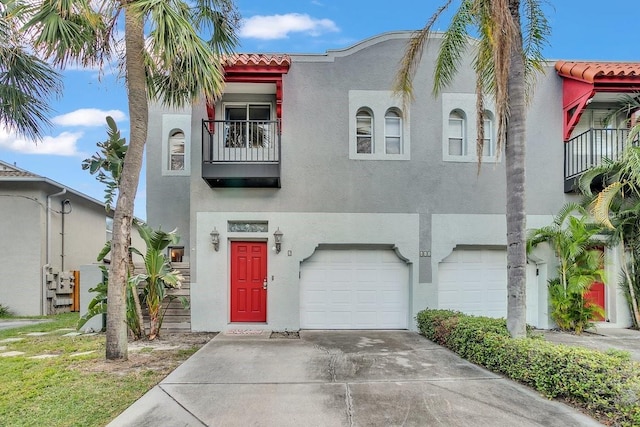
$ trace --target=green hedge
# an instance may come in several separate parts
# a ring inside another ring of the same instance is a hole
[[[456,352],[463,358],[532,387],[548,398],[562,398],[587,410],[594,418],[605,419],[613,425],[640,426],[640,363],[631,361],[627,353],[619,352],[604,353],[583,348],[552,344],[541,338],[512,339],[506,329],[506,320],[471,316],[449,310],[423,310],[416,316],[418,328],[427,338]]]

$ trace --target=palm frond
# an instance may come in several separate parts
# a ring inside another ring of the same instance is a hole
[[[25,29],[29,29],[34,36],[31,42],[47,60],[51,60],[53,64],[63,68],[72,63],[76,63],[86,67],[96,65],[101,66],[104,58],[110,57],[111,49],[109,29],[113,27],[109,20],[112,16],[105,14],[99,13],[93,9],[91,1],[87,0],[44,0],[39,2],[25,3],[22,12],[29,18],[25,25]]]
[[[220,59],[197,33],[191,20],[192,15],[185,2],[160,2],[147,0],[135,3],[142,13],[149,17],[148,24],[150,28],[145,59],[149,97],[158,100],[166,106],[179,107],[191,102],[198,96],[203,96],[207,99],[214,99],[219,97],[223,89],[223,73]],[[182,6],[176,8],[176,3]]]
[[[62,83],[61,76],[48,64],[27,50],[24,44],[24,36],[20,27],[22,18],[20,10],[16,4],[4,4],[0,11],[0,74],[0,124],[9,130],[33,140],[39,140],[42,136],[42,129],[51,126],[48,118],[52,111],[49,103],[50,99],[58,96],[62,90]]]
[[[551,28],[545,14],[542,10],[540,0],[524,0],[522,4],[524,17],[523,36],[523,51],[525,59],[525,76],[527,100],[531,102],[533,89],[536,81],[536,75],[544,71],[544,58],[542,53],[545,47],[548,46],[548,39],[551,34]]]
[[[402,96],[404,110],[407,110],[408,104],[414,99],[413,88],[413,80],[419,65],[433,26],[438,19],[449,7],[453,0],[446,0],[448,1],[434,13],[423,28],[415,32],[407,44],[404,54],[399,66],[393,85],[393,92]]]
[[[610,229],[614,228],[610,219],[610,207],[613,199],[618,195],[622,188],[622,183],[618,182],[614,182],[601,191],[594,200],[591,208],[591,212],[594,218],[597,222]]]
[[[457,11],[452,18],[448,28],[444,33],[440,47],[440,51],[435,64],[433,93],[437,94],[444,88],[451,84],[459,66],[462,58],[469,46],[469,25],[472,24],[474,17],[472,11],[474,0],[464,0]]]

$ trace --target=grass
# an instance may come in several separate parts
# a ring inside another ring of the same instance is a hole
[[[23,338],[17,342],[0,343],[5,349],[0,352],[17,351],[25,352],[22,356],[0,357],[0,424],[15,426],[104,426],[162,379],[169,372],[196,351],[196,347],[189,351],[162,352],[162,358],[166,357],[161,369],[154,369],[153,365],[141,364],[133,368],[126,362],[104,362],[105,335],[61,336],[72,331],[78,319],[77,312],[51,316],[52,321],[15,329],[0,331],[0,340],[8,338]],[[49,332],[46,336],[28,336],[28,332]],[[54,355],[57,357],[37,359],[29,358],[38,355]],[[94,352],[77,357],[74,353]]]

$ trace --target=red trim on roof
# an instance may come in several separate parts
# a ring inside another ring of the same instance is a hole
[[[600,62],[557,61],[555,65],[556,72],[563,78],[563,132],[564,140],[568,141],[572,132],[579,120],[590,99],[598,92],[614,92],[627,93],[640,91],[640,63]]]
[[[225,82],[230,83],[271,83],[276,85],[276,114],[278,119],[282,119],[282,106],[283,94],[282,85],[283,75],[288,73],[291,61],[289,55],[275,54],[237,54],[223,59],[223,63],[225,75]],[[215,116],[215,105],[211,103],[207,103],[207,113],[210,120],[214,120]]]

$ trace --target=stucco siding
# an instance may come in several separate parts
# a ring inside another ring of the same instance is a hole
[[[44,253],[45,212],[46,200],[39,191],[27,191],[19,185],[10,187],[0,184],[0,233],[3,237],[2,250],[0,257],[0,269],[3,273],[0,277],[0,304],[8,307],[15,315],[42,315],[41,295],[41,278]]]

